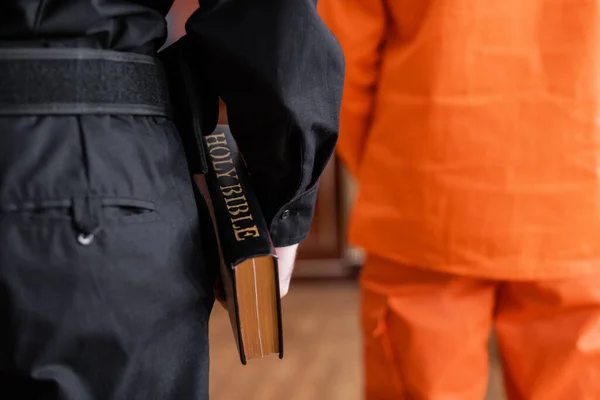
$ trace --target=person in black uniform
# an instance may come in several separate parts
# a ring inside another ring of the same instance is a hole
[[[181,136],[169,115],[155,55],[167,36],[165,17],[171,6],[171,0],[5,0],[0,3],[0,383],[2,399],[123,400],[195,400],[208,398],[208,320],[214,301],[213,289],[215,274],[200,243],[209,223],[199,211]],[[227,105],[229,122],[250,170],[275,245],[287,261],[282,264],[282,291],[286,293],[296,245],[308,235],[320,176],[336,145],[344,65],[341,48],[316,14],[314,0],[205,0],[186,24],[189,49],[202,63],[201,73]]]

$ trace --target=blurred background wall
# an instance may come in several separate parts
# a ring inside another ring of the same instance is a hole
[[[345,239],[346,222],[356,191],[354,183],[335,157],[329,164],[322,178],[313,225],[308,239],[301,245],[292,288],[283,303],[285,338],[285,359],[270,358],[254,361],[245,366],[240,365],[227,315],[217,304],[211,319],[211,400],[362,400],[361,345],[359,318],[359,295],[357,279],[364,253],[347,245]],[[169,16],[169,43],[184,34],[184,23],[197,6],[197,0],[176,0]],[[498,359],[494,356],[491,361],[490,388],[487,400],[503,400],[501,376]],[[492,340],[491,345],[492,355],[494,349]]]

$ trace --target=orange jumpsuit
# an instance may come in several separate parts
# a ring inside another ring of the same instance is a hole
[[[350,219],[349,242],[366,250],[367,258],[361,279],[367,399],[482,400],[486,389],[488,332],[493,326],[497,333],[505,371],[507,392],[511,400],[600,400],[600,74],[600,2],[594,0],[319,0],[319,12],[344,48],[347,66],[338,154],[358,183],[359,191]]]

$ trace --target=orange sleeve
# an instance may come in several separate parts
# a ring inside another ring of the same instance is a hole
[[[386,9],[384,5],[384,0],[318,0],[318,11],[322,18],[339,42],[344,52],[346,63],[346,74],[341,108],[340,125],[340,134],[337,150],[339,156],[351,174],[356,176],[362,156],[362,152],[369,130],[378,78],[381,53],[381,49],[386,31]]]

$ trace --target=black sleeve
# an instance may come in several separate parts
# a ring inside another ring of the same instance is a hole
[[[246,162],[262,208],[271,232],[275,246],[284,246],[298,243],[305,239],[311,225],[320,175],[334,152],[339,126],[339,116],[344,74],[344,58],[339,44],[317,14],[314,0],[203,0],[198,11],[191,16],[186,25],[187,34],[204,68],[203,72],[227,107],[229,124]]]

